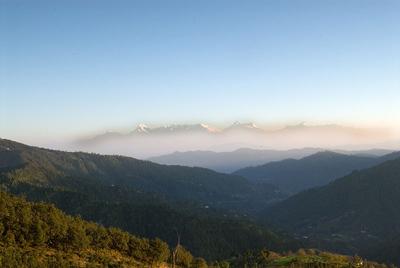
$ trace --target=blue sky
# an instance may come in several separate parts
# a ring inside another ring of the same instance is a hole
[[[22,140],[29,136],[73,135],[106,129],[130,127],[139,122],[161,123],[178,122],[198,122],[224,123],[237,120],[273,123],[305,121],[318,123],[377,124],[396,126],[400,117],[400,0],[360,0],[310,1],[304,0],[222,1],[38,1],[0,0],[0,61],[1,113],[0,136]]]

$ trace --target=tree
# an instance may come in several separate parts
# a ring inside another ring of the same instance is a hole
[[[155,264],[163,262],[167,260],[170,254],[170,251],[168,245],[163,241],[157,238],[153,240],[150,240],[150,249],[148,255],[150,256],[151,260],[150,264],[152,265]]]
[[[177,251],[176,258],[176,264],[177,264],[183,267],[190,267],[191,264],[193,260],[193,257],[191,253],[182,246],[180,246]]]
[[[15,237],[14,233],[10,230],[8,230],[5,236],[5,243],[9,245],[14,245],[16,243],[15,238]]]
[[[202,258],[196,258],[192,260],[191,268],[207,268],[208,266],[206,261]]]
[[[353,258],[351,263],[352,267],[359,268],[357,267],[362,267],[364,263],[362,258],[357,255],[356,254]]]
[[[89,239],[86,235],[85,229],[81,222],[79,220],[75,219],[74,220],[70,226],[69,225],[67,239],[68,243],[66,245],[67,247],[71,247],[75,249],[79,249],[88,247],[90,243]]]
[[[129,240],[129,236],[128,233],[116,228],[110,228],[109,230],[109,234],[111,238],[111,248],[116,250],[124,252],[128,252],[129,248],[128,244]]]
[[[42,223],[39,221],[35,221],[34,225],[33,223],[31,230],[32,228],[33,241],[34,245],[39,246],[43,245],[46,241],[47,239],[45,231],[43,230]]]
[[[172,252],[172,268],[175,268],[176,267],[176,263],[178,251],[180,247],[180,235],[176,229],[175,230],[177,238],[177,243],[173,251]]]

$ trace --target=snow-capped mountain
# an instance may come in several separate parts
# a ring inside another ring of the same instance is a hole
[[[143,123],[139,124],[138,124],[136,128],[131,132],[132,134],[139,133],[137,134],[149,133],[152,129],[145,124],[141,124]]]
[[[246,123],[242,123],[237,121],[231,125],[227,127],[222,129],[206,124],[202,123],[194,124],[173,124],[162,126],[151,127],[146,124],[142,123],[138,124],[132,131],[126,134],[118,132],[109,132],[101,134],[89,139],[90,140],[99,140],[118,137],[128,137],[138,135],[151,135],[155,134],[159,135],[164,134],[184,134],[186,133],[191,134],[195,133],[212,134],[219,134],[243,130],[250,132],[254,131],[258,133],[265,131],[260,128],[255,124],[250,122]]]
[[[217,128],[204,123],[192,124],[174,124],[162,126],[151,126],[144,124],[139,124],[130,131],[124,132],[109,132],[75,142],[74,149],[79,150],[111,154],[123,154],[138,157],[147,157],[171,153],[175,151],[207,150],[220,151],[231,151],[243,147],[255,149],[263,148],[284,150],[294,148],[315,147],[313,148],[358,149],[372,148],[367,144],[378,144],[392,139],[389,133],[383,131],[342,126],[338,125],[309,125],[304,123],[283,127],[277,130],[266,130],[250,122],[236,122],[224,128]],[[390,146],[380,146],[385,149]]]
[[[218,129],[205,124],[173,124],[171,125],[163,126],[150,129],[149,133],[159,134],[174,133],[194,132],[207,133],[216,133],[220,131]]]
[[[132,131],[126,134],[118,132],[108,132],[89,139],[90,140],[95,141],[113,138],[124,137],[134,137],[137,135],[146,136],[157,135],[157,136],[166,134],[170,135],[199,134],[209,134],[212,136],[223,134],[232,135],[237,132],[241,133],[274,136],[287,135],[292,135],[307,134],[311,132],[328,133],[339,135],[356,135],[361,132],[365,132],[366,130],[349,127],[345,127],[338,125],[307,125],[303,123],[296,125],[286,126],[280,129],[272,131],[268,131],[258,127],[255,123],[249,122],[242,123],[242,122],[237,121],[229,126],[221,129],[203,123],[193,124],[173,124],[162,126],[151,127],[142,123],[138,124]]]
[[[254,123],[250,122],[244,123],[242,123],[238,121],[236,121],[231,125],[224,129],[224,131],[231,131],[235,130],[246,131],[252,131],[263,132],[264,130],[260,128]]]

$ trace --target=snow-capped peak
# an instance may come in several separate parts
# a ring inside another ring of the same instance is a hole
[[[135,130],[134,131],[134,132],[141,133],[148,133],[149,131],[150,130],[151,130],[148,126],[142,123],[138,124]]]
[[[220,131],[216,128],[210,126],[206,124],[201,123],[200,126],[205,129],[209,132],[218,132]]]
[[[246,123],[242,123],[238,121],[236,121],[228,128],[238,128],[255,129],[259,129],[257,125],[254,123],[250,122]]]
[[[194,132],[219,133],[225,131],[204,123],[192,124],[173,124],[152,128],[142,123],[137,125],[137,126],[132,133],[143,134],[154,134],[173,133]],[[238,130],[242,129],[243,130],[261,130],[255,124],[250,122],[248,123],[243,123],[236,121],[229,127],[224,130],[234,130],[234,129]]]
[[[245,124],[245,127],[250,128],[254,128],[258,129],[258,127],[255,123],[249,122],[251,123]]]
[[[217,129],[209,126],[209,125],[204,124],[200,123],[202,124],[186,124],[178,125],[174,124],[161,127],[154,129],[154,131],[159,132],[175,132],[194,131],[200,131],[215,132],[219,131]]]

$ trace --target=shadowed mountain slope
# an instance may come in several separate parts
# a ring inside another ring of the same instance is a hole
[[[271,162],[261,166],[251,167],[241,169],[233,173],[247,178],[255,182],[264,182],[278,186],[281,190],[291,194],[294,194],[303,190],[327,184],[335,179],[346,175],[354,171],[374,166],[383,162],[400,156],[400,153],[392,153],[381,157],[377,157],[356,155],[349,155],[327,151],[316,153],[298,160],[292,159],[288,159],[281,161]]]
[[[348,175],[336,180],[325,186],[308,190],[295,195],[272,207],[265,212],[265,220],[272,222],[294,233],[299,237],[306,237],[310,241],[325,247],[331,247],[336,244],[341,246],[340,250],[350,252],[368,252],[374,258],[374,254],[369,249],[384,242],[400,235],[400,158],[393,160],[389,160],[377,166],[359,171],[355,171]],[[399,254],[398,247],[393,249]]]

